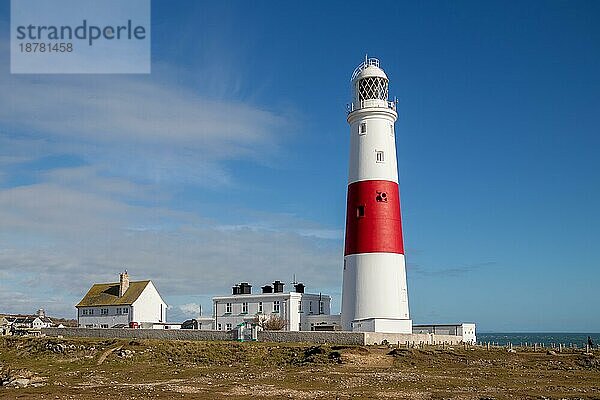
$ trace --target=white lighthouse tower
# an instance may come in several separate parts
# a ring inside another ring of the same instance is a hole
[[[355,70],[351,78],[352,99],[347,120],[350,126],[350,152],[345,245],[341,317],[343,330],[392,333],[412,333],[412,322],[409,318],[408,300],[399,197],[394,125],[397,118],[396,104],[388,100],[388,77],[380,67],[378,59],[367,58]]]

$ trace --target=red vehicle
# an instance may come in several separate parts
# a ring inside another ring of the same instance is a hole
[[[140,328],[139,327],[139,323],[133,321],[129,323],[129,328],[136,329]]]

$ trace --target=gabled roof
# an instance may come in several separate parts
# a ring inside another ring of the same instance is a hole
[[[5,315],[0,317],[0,319],[5,319],[8,323],[26,324],[30,324],[34,321],[39,318],[41,322],[53,324],[52,320],[48,317],[44,316],[45,317],[40,317],[36,315]]]
[[[31,323],[36,318],[35,316],[21,315],[15,315],[13,316],[8,316],[4,317],[10,322],[15,323]]]
[[[135,302],[150,282],[149,280],[144,281],[131,281],[128,288],[121,298],[119,295],[119,283],[112,283],[94,284],[80,302],[75,306],[78,307],[103,306],[114,305],[130,305]]]

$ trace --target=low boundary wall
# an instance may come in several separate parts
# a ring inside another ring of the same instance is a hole
[[[389,333],[365,332],[365,345],[381,344],[385,340],[391,344],[395,344],[400,343],[401,345],[407,342],[410,344],[420,344],[420,343],[429,345],[445,343],[448,344],[458,344],[462,342],[462,336],[430,334],[401,334]]]
[[[258,341],[265,342],[298,342],[321,343],[348,345],[365,345],[365,334],[360,332],[326,331],[258,331]]]
[[[442,343],[455,344],[462,342],[462,336],[425,334],[404,334],[361,332],[329,331],[300,331],[296,332],[284,331],[258,331],[258,342],[291,342],[324,343],[340,345],[366,345],[381,344],[384,340],[391,344],[428,344],[438,344]],[[237,332],[233,331],[183,330],[132,329],[96,328],[42,328],[41,333],[50,337],[70,337],[103,338],[109,339],[116,338],[139,339],[176,340],[205,341],[229,341],[237,339]]]
[[[233,340],[237,337],[235,332],[200,330],[183,330],[179,329],[175,330],[163,329],[126,329],[104,328],[42,328],[42,334],[49,336],[56,337],[60,336],[65,337],[108,338],[117,338],[175,340],[181,340],[218,341],[222,341]]]

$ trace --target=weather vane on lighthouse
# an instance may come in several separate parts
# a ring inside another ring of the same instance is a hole
[[[344,330],[396,333],[412,333],[412,322],[409,317],[408,299],[400,207],[394,125],[397,118],[396,103],[388,100],[389,80],[377,59],[365,56],[365,60],[354,71],[351,78],[352,102],[349,106],[347,120],[350,126],[350,151],[346,227],[341,318]]]

